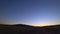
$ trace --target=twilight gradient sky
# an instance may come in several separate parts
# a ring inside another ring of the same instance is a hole
[[[59,24],[58,21],[60,21],[59,17],[60,19],[60,0],[0,0],[0,18],[3,19],[14,21],[16,23],[30,24]]]

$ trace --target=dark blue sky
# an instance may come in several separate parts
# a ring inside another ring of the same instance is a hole
[[[15,21],[16,23],[20,23],[33,24],[37,24],[35,23],[39,24],[37,23],[41,24],[44,23],[55,24],[55,22],[57,22],[60,17],[60,13],[59,15],[60,11],[60,0],[0,0],[0,15],[2,20],[2,18],[5,19]]]

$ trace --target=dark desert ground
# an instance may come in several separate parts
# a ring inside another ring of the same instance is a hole
[[[60,34],[60,25],[48,26],[40,27],[32,26],[21,24],[9,25],[0,24],[0,34]]]

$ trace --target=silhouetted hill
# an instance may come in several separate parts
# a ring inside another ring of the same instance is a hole
[[[3,34],[60,34],[60,25],[50,26],[41,27],[37,27],[26,25],[22,24],[12,25],[8,25],[0,24],[0,34],[2,33]]]
[[[2,33],[10,34],[8,33],[15,34],[38,34],[37,30],[38,32],[38,29],[37,28],[32,26],[19,24],[17,25],[5,25],[1,24],[0,27],[0,33],[4,34]],[[40,32],[40,31],[39,30],[39,32]]]

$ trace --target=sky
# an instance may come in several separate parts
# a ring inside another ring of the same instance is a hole
[[[29,24],[33,25],[36,24],[60,24],[59,22],[60,20],[60,0],[0,0],[0,19],[8,20],[13,21],[14,21],[14,24],[22,24],[20,23],[25,24]]]

